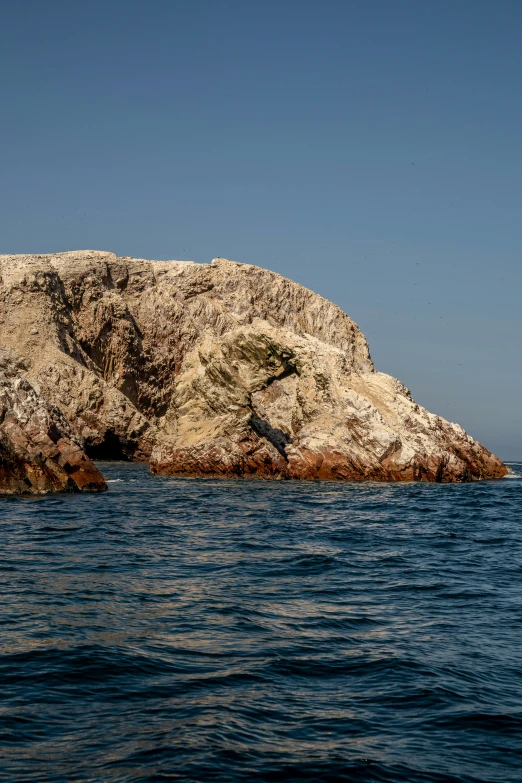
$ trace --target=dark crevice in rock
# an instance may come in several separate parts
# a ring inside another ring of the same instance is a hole
[[[297,368],[294,364],[289,362],[285,362],[286,365],[282,371],[276,374],[270,376],[262,386],[255,391],[264,391],[269,387],[276,381],[280,381],[292,375],[299,375],[299,372]]]
[[[292,442],[292,438],[280,428],[274,427],[256,411],[251,398],[249,406],[252,412],[250,423],[251,427],[258,436],[266,439],[272,444],[283,458],[287,461],[286,446]],[[298,374],[297,368],[292,364],[288,364],[282,372],[269,378],[263,388],[264,391],[276,381],[279,381],[294,374]]]
[[[103,441],[95,444],[85,444],[85,452],[90,459],[95,460],[118,461],[128,461],[129,457],[128,448],[122,443],[120,438],[111,429],[106,431]]]
[[[62,434],[56,424],[54,422],[50,424],[47,433],[50,439],[56,444],[62,436]]]
[[[253,412],[252,416],[250,420],[250,424],[255,433],[260,437],[266,438],[276,449],[287,462],[288,458],[286,452],[286,446],[293,441],[288,435],[278,428],[274,428],[265,420]]]
[[[444,471],[446,466],[446,462],[443,458],[439,463],[436,473],[435,480],[435,482],[440,483],[442,483],[444,474]]]

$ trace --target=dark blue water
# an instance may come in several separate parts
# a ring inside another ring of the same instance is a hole
[[[3,781],[318,781],[522,781],[522,466],[515,467],[521,477],[461,486],[307,483],[191,481],[150,477],[144,465],[108,463],[102,469],[111,482],[107,495],[0,500],[0,776]]]

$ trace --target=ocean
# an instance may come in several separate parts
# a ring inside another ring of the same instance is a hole
[[[175,781],[313,781],[519,783],[522,778],[522,464],[513,464],[513,478],[461,485],[188,480],[152,477],[144,464],[99,463],[111,489],[105,494],[0,499],[0,780],[57,783]]]

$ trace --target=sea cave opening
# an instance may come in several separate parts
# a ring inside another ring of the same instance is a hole
[[[107,430],[105,434],[104,439],[100,442],[92,444],[85,443],[85,451],[88,457],[93,460],[106,461],[129,461],[129,455],[125,447],[118,436],[111,430]]]

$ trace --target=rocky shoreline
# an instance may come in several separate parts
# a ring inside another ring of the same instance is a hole
[[[107,487],[104,478],[83,451],[72,434],[69,426],[59,409],[48,404],[24,377],[26,366],[9,351],[0,348],[0,493],[5,494],[38,494],[54,491],[74,492],[83,491],[104,491]]]
[[[459,427],[419,407],[401,382],[374,369],[366,341],[356,324],[335,305],[293,282],[265,269],[217,258],[210,264],[122,258],[107,252],[79,251],[52,255],[0,256],[0,494],[41,493],[52,491],[102,491],[107,486],[91,459],[124,459],[150,461],[151,472],[160,475],[250,477],[302,479],[459,482],[504,476],[507,470],[501,461]]]

